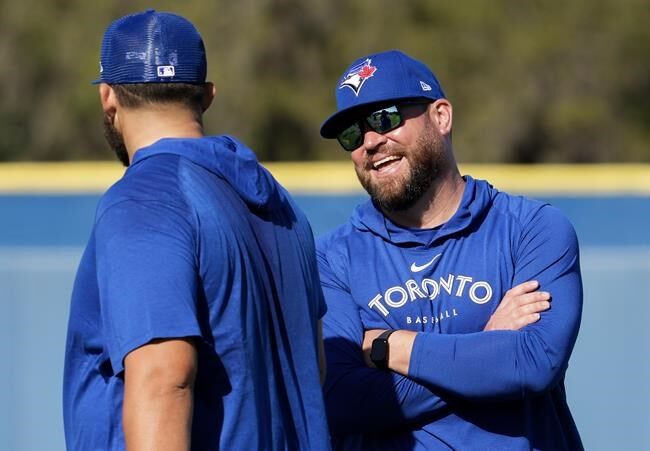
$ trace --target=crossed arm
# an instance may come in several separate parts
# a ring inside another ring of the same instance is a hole
[[[403,337],[400,371],[405,371],[410,378],[438,391],[443,391],[468,400],[505,399],[519,399],[551,390],[563,378],[578,332],[582,308],[582,287],[579,265],[577,240],[571,224],[557,210],[549,209],[545,214],[541,214],[533,220],[526,230],[520,245],[516,250],[514,281],[518,283],[524,280],[538,280],[541,287],[553,294],[553,307],[544,312],[540,320],[518,331],[502,330],[456,335],[421,333],[414,337]]]
[[[539,283],[534,280],[522,283],[507,291],[503,299],[485,326],[484,331],[509,330],[518,330],[539,320],[542,312],[549,309],[551,297],[547,291],[538,291]],[[389,338],[388,369],[405,376],[409,376],[409,367],[412,349],[417,333],[409,330],[396,330]],[[366,365],[371,368],[375,367],[369,357],[372,341],[384,331],[380,329],[372,329],[365,332],[362,347]]]
[[[382,330],[365,331],[354,303],[349,296],[323,278],[324,293],[330,301],[324,327],[328,374],[324,388],[329,422],[333,434],[359,433],[380,430],[400,429],[406,425],[429,420],[446,407],[446,402],[429,386],[419,383],[408,377],[408,371],[394,371],[398,362],[409,359],[407,352],[412,344],[416,332],[402,330],[393,333],[390,338],[389,367],[392,371],[382,371],[375,369],[368,357],[371,342]],[[538,320],[540,312],[549,308],[549,293],[537,291],[538,282],[532,281],[517,286],[508,292],[486,326],[486,330],[508,329],[515,330]],[[359,345],[363,342],[364,353],[360,352]],[[399,341],[393,339],[396,334]]]

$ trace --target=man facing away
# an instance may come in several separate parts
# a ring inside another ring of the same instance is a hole
[[[319,377],[319,320],[325,309],[319,282],[312,232],[302,212],[297,209],[288,194],[257,161],[252,151],[230,136],[203,137],[202,114],[212,101],[214,85],[205,82],[206,65],[203,41],[192,24],[178,15],[148,11],[120,18],[109,26],[102,42],[99,90],[107,139],[127,168],[123,178],[108,190],[99,202],[93,231],[79,267],[72,296],[66,350],[63,398],[66,442],[69,450],[206,450],[329,449],[329,440]]]
[[[582,305],[582,292],[577,240],[573,227],[557,209],[540,202],[500,192],[487,183],[459,173],[452,150],[452,108],[430,68],[397,50],[361,57],[346,70],[336,87],[338,111],[323,123],[321,136],[336,139],[350,154],[359,180],[372,199],[358,206],[349,221],[317,242],[321,278],[328,309],[323,322],[328,374],[324,389],[329,422],[337,449],[516,450],[542,449],[547,450],[582,449],[582,444],[566,402],[564,376],[579,327]]]

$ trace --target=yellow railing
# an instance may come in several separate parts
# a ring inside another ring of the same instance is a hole
[[[518,193],[563,194],[617,194],[650,195],[650,164],[542,165],[521,165],[463,164],[460,171],[464,174],[469,174],[476,178],[489,180],[494,186],[502,190]],[[63,163],[10,163],[0,164],[0,194],[33,194],[100,193],[120,178],[125,170],[116,162],[67,162]],[[350,162],[294,162],[290,163],[269,163],[265,165],[288,190],[295,193],[357,193],[362,192]]]

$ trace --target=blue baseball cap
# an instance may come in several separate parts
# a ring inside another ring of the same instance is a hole
[[[184,18],[173,13],[157,12],[152,9],[147,11],[125,16],[113,22],[106,30],[101,47],[100,66],[100,78],[92,83],[124,84],[137,83],[191,83],[196,84],[205,83],[207,66],[204,44],[201,37],[194,25]]]
[[[325,138],[335,138],[353,114],[361,107],[377,103],[384,103],[388,101],[416,98],[427,98],[433,101],[446,97],[437,79],[431,70],[424,64],[400,51],[391,50],[370,55],[358,59],[349,66],[339,81],[335,92],[337,104],[337,111],[322,124],[320,131],[321,136]]]

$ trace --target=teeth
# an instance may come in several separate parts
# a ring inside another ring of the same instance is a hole
[[[382,159],[374,163],[373,166],[374,169],[377,169],[382,165],[391,161],[398,160],[401,158],[397,156],[389,156],[387,157]]]

